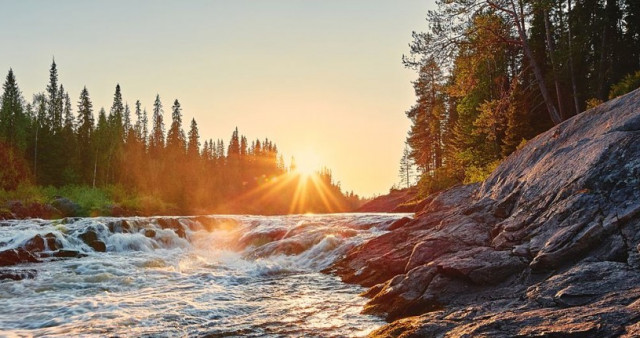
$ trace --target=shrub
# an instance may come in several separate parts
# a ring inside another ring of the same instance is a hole
[[[638,72],[628,74],[618,83],[612,86],[609,95],[609,99],[612,99],[630,92],[640,87],[640,71],[636,71]]]

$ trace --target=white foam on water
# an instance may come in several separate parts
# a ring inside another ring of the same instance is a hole
[[[80,258],[42,258],[43,263],[25,264],[9,268],[37,270],[37,278],[18,281],[0,279],[0,336],[39,335],[200,335],[206,334],[240,336],[288,335],[363,336],[383,323],[379,318],[359,314],[365,299],[358,296],[363,288],[342,283],[337,277],[320,273],[358,244],[384,233],[390,224],[405,214],[329,214],[324,215],[260,216],[212,216],[196,218],[87,218],[65,224],[58,221],[27,220],[10,222],[0,229],[0,251],[22,247],[37,235],[55,237],[56,246],[83,254]],[[107,252],[97,252],[83,237],[103,241]],[[45,245],[44,252],[50,255],[56,252]]]

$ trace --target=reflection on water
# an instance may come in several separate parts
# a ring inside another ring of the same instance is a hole
[[[169,226],[156,218],[128,218],[124,224],[121,219],[103,218],[79,220],[70,224],[45,221],[12,221],[10,225],[0,228],[0,250],[21,246],[36,235],[55,234],[58,245],[84,253],[86,257],[47,261],[39,264],[25,264],[11,269],[37,269],[37,278],[18,281],[0,280],[0,328],[5,334],[46,335],[159,335],[282,336],[362,336],[381,325],[379,318],[359,314],[365,300],[358,296],[363,288],[342,283],[337,277],[318,273],[359,242],[381,234],[390,223],[403,215],[378,215],[337,214],[269,217],[245,216],[214,216],[207,218],[180,218]],[[94,229],[100,239],[106,243],[107,253],[96,252],[79,238],[89,228]],[[182,237],[176,227],[184,229]]]

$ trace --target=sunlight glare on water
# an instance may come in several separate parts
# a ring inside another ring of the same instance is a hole
[[[0,235],[1,250],[20,246],[37,234],[53,233],[64,248],[86,253],[86,257],[47,261],[36,264],[24,264],[10,269],[35,269],[37,277],[20,281],[0,280],[0,328],[3,334],[12,335],[166,335],[270,336],[363,336],[384,323],[380,318],[359,314],[366,300],[357,295],[365,290],[359,286],[342,283],[338,277],[319,273],[355,245],[385,232],[387,226],[403,215],[391,214],[339,214],[334,215],[256,216],[213,216],[205,218],[176,218],[175,224],[185,229],[184,239],[157,218],[128,218],[126,231],[117,232],[123,219],[105,218],[83,219],[66,224],[50,221],[11,221],[3,226]],[[106,244],[107,253],[95,252],[78,238],[88,228],[94,229]],[[154,230],[153,236],[142,235],[150,229]]]

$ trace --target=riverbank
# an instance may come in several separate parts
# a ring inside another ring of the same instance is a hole
[[[179,204],[172,203],[162,199],[158,194],[137,191],[132,187],[125,188],[119,185],[111,185],[100,187],[81,186],[45,187],[21,183],[16,189],[8,191],[0,189],[0,219],[23,219],[30,218],[53,219],[68,217],[86,217],[109,216],[117,217],[134,216],[176,216],[224,214],[281,215],[291,214],[352,212],[370,200],[351,193],[344,193],[328,179],[322,179],[322,175],[305,176],[298,173],[287,173],[264,182],[256,188],[249,188],[226,197],[223,201],[212,195],[202,195],[196,200],[190,199]]]
[[[338,274],[345,282],[358,284],[371,288],[364,294],[370,298],[363,312],[383,316],[391,323],[372,334],[376,336],[412,337],[435,336],[593,336],[604,337],[640,335],[640,189],[640,89],[572,118],[531,140],[502,163],[483,183],[456,187],[429,197],[415,218],[353,249],[326,271]]]
[[[119,186],[110,186],[99,188],[84,186],[44,187],[26,184],[22,184],[17,189],[10,191],[0,190],[0,219],[24,219],[28,218],[57,219],[67,217],[86,217],[109,216],[121,217],[126,216],[160,215],[179,214],[179,209],[174,205],[163,201],[151,195],[136,194]]]

